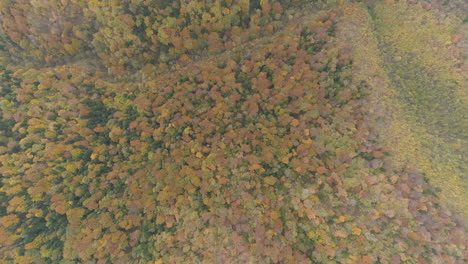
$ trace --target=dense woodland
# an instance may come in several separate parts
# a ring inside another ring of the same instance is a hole
[[[393,154],[379,137],[370,105],[371,85],[353,76],[353,45],[338,37],[338,27],[345,22],[344,5],[354,5],[341,1],[329,3],[301,0],[206,0],[202,1],[136,0],[91,1],[79,0],[1,0],[0,5],[0,263],[357,263],[464,263],[468,257],[465,220],[446,206],[424,171],[412,165],[402,166],[392,160]],[[453,135],[463,138],[466,132],[460,123]],[[428,5],[414,1],[414,5]]]

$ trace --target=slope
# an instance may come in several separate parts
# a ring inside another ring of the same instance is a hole
[[[372,88],[371,98],[374,111],[380,120],[378,126],[378,133],[388,150],[394,154],[392,160],[399,166],[410,165],[421,169],[440,191],[440,196],[451,208],[460,213],[467,214],[467,163],[468,137],[466,74],[463,74],[459,58],[455,57],[452,35],[461,22],[454,17],[446,17],[444,22],[438,23],[437,11],[424,11],[420,5],[409,5],[403,2],[394,4],[379,3],[372,8],[374,18],[368,14],[364,6],[354,6],[355,10],[348,9],[348,15],[342,20],[347,23],[342,30],[343,37],[354,44],[354,76],[359,80],[366,80]]]
[[[410,168],[402,169],[389,163],[384,148],[376,140],[369,109],[369,88],[353,76],[351,47],[336,37],[341,10],[333,9],[296,21],[274,35],[189,64],[178,64],[177,71],[156,74],[147,68],[131,81],[119,81],[96,69],[74,64],[54,67],[26,68],[3,65],[1,79],[1,136],[0,234],[0,253],[4,263],[337,263],[463,262],[466,255],[464,222],[441,206],[433,188],[425,182],[422,174]]]

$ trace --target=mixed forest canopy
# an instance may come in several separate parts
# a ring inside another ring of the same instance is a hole
[[[466,263],[468,256],[466,233],[466,152],[467,140],[465,75],[462,35],[455,31],[467,24],[460,9],[467,8],[462,1],[370,1],[366,2],[287,0],[98,0],[1,0],[0,5],[0,263],[338,263]],[[442,172],[432,168],[429,159],[436,161],[439,168],[449,168]],[[423,46],[440,47],[436,56]],[[395,15],[407,15],[408,20],[395,21]],[[378,49],[388,49],[388,55],[378,55]],[[398,95],[386,94],[394,88]],[[402,143],[392,144],[396,136]],[[421,28],[415,32],[408,25]],[[421,139],[412,138],[418,131]]]

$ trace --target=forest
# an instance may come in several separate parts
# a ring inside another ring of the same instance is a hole
[[[187,263],[462,263],[468,262],[468,85],[468,3],[459,0],[308,1],[304,0],[0,0],[0,264],[140,263],[144,264]]]

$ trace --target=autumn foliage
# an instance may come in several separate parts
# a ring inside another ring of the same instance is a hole
[[[112,73],[119,74],[126,70],[140,69],[147,64],[165,64],[184,55],[192,55],[206,49],[211,53],[238,45],[244,41],[258,36],[267,29],[274,30],[281,26],[281,20],[288,20],[283,8],[297,6],[304,0],[225,0],[205,1],[179,0],[175,1],[165,0],[119,0],[115,1],[61,0],[42,1],[6,0],[0,3],[0,36],[9,40],[10,44],[6,48],[12,57],[19,57],[17,61],[26,61],[41,64],[56,65],[84,59],[93,59],[97,56]]]
[[[372,138],[372,128],[366,122],[366,83],[354,83],[351,74],[352,60],[349,45],[337,42],[334,36],[341,12],[335,9],[290,23],[272,36],[259,40],[252,46],[240,42],[228,53],[220,53],[234,41],[240,29],[259,30],[280,18],[289,4],[300,1],[249,1],[216,1],[210,8],[198,1],[118,1],[71,1],[48,2],[53,8],[29,8],[35,1],[3,1],[1,13],[11,21],[27,19],[26,11],[53,13],[80,7],[81,16],[94,17],[100,26],[73,22],[73,16],[57,23],[58,31],[41,32],[3,21],[3,29],[15,44],[11,47],[34,59],[56,61],[66,57],[95,52],[107,67],[138,67],[147,62],[168,61],[190,51],[198,49],[218,54],[192,63],[185,57],[177,71],[156,75],[149,68],[122,81],[113,81],[104,70],[73,64],[36,68],[26,68],[2,65],[0,69],[0,176],[0,263],[427,263],[434,262],[461,263],[467,254],[464,222],[441,207],[435,191],[415,168],[394,168],[386,159],[385,148]],[[116,8],[111,7],[113,2],[123,2]]]

